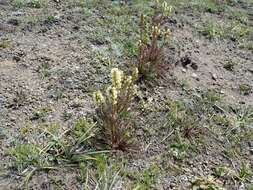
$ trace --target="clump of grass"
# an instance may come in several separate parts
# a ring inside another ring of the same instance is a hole
[[[138,56],[137,67],[140,73],[140,79],[154,78],[162,75],[162,68],[165,60],[164,51],[164,46],[167,42],[167,40],[170,35],[170,30],[167,28],[162,29],[162,24],[167,15],[171,12],[172,8],[171,6],[168,6],[166,2],[161,3],[157,0],[156,8],[156,12],[151,22],[147,23],[145,16],[142,14],[140,18],[140,37],[138,51]]]
[[[249,166],[243,162],[241,164],[240,170],[239,168],[238,176],[242,181],[245,180],[250,176],[251,176],[252,173]]]
[[[79,167],[80,163],[86,163],[89,161],[95,161],[98,155],[101,155],[109,151],[99,151],[95,149],[91,142],[95,135],[97,130],[96,125],[91,119],[82,118],[78,120],[75,124],[73,128],[60,132],[60,126],[56,124],[48,126],[41,128],[42,132],[40,132],[41,137],[43,137],[43,142],[39,141],[40,142],[35,141],[24,143],[17,142],[15,146],[7,150],[7,154],[12,157],[11,167],[19,172],[27,174],[24,180],[24,185],[25,189],[28,189],[29,181],[35,173],[36,171],[53,170],[57,170],[61,167],[67,166],[75,167]]]
[[[111,71],[111,75],[112,85],[107,88],[106,93],[101,93],[101,91],[94,92],[94,99],[98,107],[97,112],[98,118],[101,128],[102,137],[104,142],[110,146],[110,148],[123,151],[134,148],[134,144],[130,135],[129,132],[131,128],[130,118],[131,110],[131,103],[137,92],[137,88],[134,84],[138,76],[138,72],[137,68],[133,70],[132,76],[125,76],[122,71],[114,67]]]
[[[98,157],[94,164],[94,165],[96,169],[95,171],[91,168],[87,167],[83,164],[80,165],[80,174],[81,174],[79,178],[82,183],[83,189],[88,190],[112,190],[118,187],[121,179],[120,173],[121,171],[122,170],[117,167],[115,167],[114,163],[108,163],[105,161],[106,157],[105,156],[102,156]]]
[[[155,188],[155,184],[157,183],[157,179],[159,174],[159,168],[155,162],[152,162],[150,166],[144,169],[143,170],[142,172],[138,172],[134,173],[132,177],[134,178],[135,183],[133,188],[131,189],[140,190],[147,190]]]

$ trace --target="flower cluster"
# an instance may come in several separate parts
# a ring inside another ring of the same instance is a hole
[[[98,91],[93,94],[93,98],[97,105],[100,106],[106,103],[110,103],[109,102],[113,105],[117,104],[119,99],[121,99],[123,98],[119,96],[132,96],[136,95],[137,91],[137,86],[133,84],[138,78],[138,69],[136,68],[133,69],[132,74],[131,76],[125,76],[123,72],[117,68],[113,68],[111,71],[111,79],[112,85],[108,87],[106,91],[106,95],[104,96],[101,91]]]

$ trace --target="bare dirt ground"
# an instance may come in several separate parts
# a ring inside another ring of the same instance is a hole
[[[106,156],[106,166],[121,170],[113,189],[193,189],[197,186],[203,185],[202,189],[218,189],[222,187],[229,190],[252,190],[253,186],[253,0],[247,0],[194,0],[190,1],[180,0],[167,2],[173,6],[173,14],[164,23],[172,30],[171,45],[166,48],[167,63],[169,67],[165,78],[150,86],[143,83],[139,85],[140,94],[136,101],[135,130],[136,138],[142,148],[138,153],[111,153]],[[77,119],[84,117],[92,117],[95,107],[92,100],[92,93],[110,82],[108,78],[111,68],[116,67],[127,70],[136,57],[136,46],[138,35],[138,15],[143,12],[149,15],[152,11],[152,1],[144,0],[122,1],[96,0],[92,1],[62,0],[0,0],[0,164],[0,190],[23,189],[25,176],[34,168],[33,160],[21,167],[23,160],[14,153],[10,154],[8,150],[16,145],[43,141],[40,130],[45,127],[58,124],[61,132],[73,126]],[[32,189],[85,189],[80,167],[66,167],[59,165],[57,171],[41,171],[35,172],[28,185]],[[189,134],[185,135],[181,128],[190,126],[194,129]]]

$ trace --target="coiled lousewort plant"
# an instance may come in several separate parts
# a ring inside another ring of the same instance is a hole
[[[138,70],[136,67],[133,71],[131,76],[124,76],[124,72],[114,67],[111,71],[111,80],[112,84],[107,88],[106,92],[98,91],[94,93],[94,100],[98,108],[97,109],[98,123],[101,128],[101,135],[103,142],[110,146],[111,149],[120,150],[124,151],[132,149],[133,150],[137,148],[131,134],[132,124],[131,116],[132,108],[132,101],[137,93],[137,86],[134,84],[138,77]]]
[[[162,76],[163,67],[164,61],[165,63],[164,46],[166,45],[171,33],[167,27],[162,27],[163,22],[167,16],[171,13],[172,7],[165,2],[162,3],[158,0],[156,2],[155,13],[150,21],[147,21],[146,17],[141,13],[140,20],[140,37],[138,47],[138,58],[136,66],[140,72],[139,79],[148,79]]]

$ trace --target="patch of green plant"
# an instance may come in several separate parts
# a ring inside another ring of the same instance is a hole
[[[214,171],[214,175],[217,177],[223,177],[228,174],[228,168],[222,165],[220,165],[216,167]]]
[[[192,102],[195,107],[194,106],[194,111],[196,114],[204,116],[206,118],[207,118],[214,114],[221,113],[223,112],[223,109],[221,107],[217,106],[221,99],[221,97],[219,93],[212,89],[208,89],[208,90],[197,92],[199,93],[193,93],[192,100]]]
[[[154,163],[150,163],[152,164],[147,168],[146,168],[141,172],[135,173],[134,178],[135,178],[134,182],[134,186],[133,189],[145,190],[149,190],[150,189],[155,188],[155,184],[157,183],[157,179],[159,174],[159,170],[158,166]]]
[[[110,162],[110,159],[104,155],[97,155],[95,160],[89,165],[88,165],[84,163],[80,163],[79,168],[79,174],[77,177],[77,179],[81,184],[84,190],[91,190],[95,189],[108,190],[106,189],[111,190],[115,188],[121,178],[120,173],[120,169],[117,167],[115,167],[115,164]]]
[[[214,22],[210,22],[208,23],[204,26],[205,27],[200,28],[200,31],[202,34],[203,35],[210,39],[221,38],[219,37],[223,36],[223,34],[222,27],[216,23]]]
[[[221,98],[219,94],[214,90],[208,90],[206,91],[201,94],[202,100],[203,101],[207,103],[214,103],[218,101],[220,101]]]
[[[100,127],[101,137],[105,144],[109,145],[109,147],[113,149],[124,150],[130,149],[135,146],[132,140],[130,132],[132,127],[130,118],[131,112],[131,103],[137,92],[137,88],[134,84],[137,78],[138,74],[138,70],[134,69],[132,76],[125,76],[122,71],[114,67],[111,71],[111,75],[112,85],[108,87],[105,93],[101,93],[101,91],[94,92],[94,100],[98,107],[97,111],[98,121]]]
[[[49,17],[48,15],[45,21],[48,23],[52,23],[55,22],[56,19],[55,18],[53,15],[49,15]]]
[[[12,6],[16,7],[17,8],[27,7],[36,8],[41,8],[43,3],[42,2],[41,0],[15,0],[13,1],[12,2]]]
[[[212,21],[209,21],[201,27],[199,27],[199,31],[205,36],[210,39],[229,39],[233,41],[237,41],[237,42],[247,38],[250,33],[251,29],[251,27],[245,25],[238,22],[232,22],[228,24],[220,23]]]
[[[213,14],[218,14],[225,11],[227,8],[226,2],[221,2],[217,0],[190,0],[192,1],[184,0],[178,0],[176,1],[172,0],[168,0],[166,1],[178,10],[176,11],[185,10],[190,10],[195,14],[200,14],[204,12],[215,13]]]
[[[236,111],[236,118],[235,123],[236,127],[245,127],[249,125],[250,125],[253,120],[253,109],[250,105],[249,107],[243,108]]]
[[[234,41],[239,41],[243,39],[246,39],[252,29],[251,27],[244,25],[238,22],[232,22],[232,23],[227,26],[226,26],[224,34],[225,39],[226,38],[228,38]]]
[[[183,160],[188,157],[190,152],[192,153],[196,152],[196,151],[193,145],[191,145],[191,142],[186,139],[183,139],[180,134],[179,131],[176,131],[176,134],[174,139],[170,145],[169,145],[168,149],[171,155],[178,160]]]
[[[250,184],[247,188],[247,190],[253,190],[253,184]]]
[[[133,57],[137,56],[138,52],[138,48],[135,43],[134,43],[130,41],[126,41],[125,43],[124,41],[124,48],[126,52],[127,56],[132,57]]]
[[[223,12],[226,8],[226,4],[223,2],[218,1],[220,0],[195,0],[191,3],[192,5],[192,7],[198,10],[202,10],[203,12],[218,13]]]
[[[229,9],[231,10],[227,10],[228,18],[234,20],[236,20],[243,24],[246,24],[247,25],[249,21],[247,13],[241,10],[239,11],[233,10],[235,9]]]
[[[252,107],[245,107],[241,108],[238,108],[233,110],[234,114],[234,121],[230,124],[233,124],[227,128],[223,136],[226,137],[227,141],[226,146],[226,154],[230,157],[237,157],[243,154],[245,150],[245,143],[253,138],[253,130],[252,126],[253,118],[253,111]]]
[[[14,158],[14,161],[12,163],[12,167],[16,169],[20,172],[24,170],[27,167],[31,165],[38,166],[42,165],[40,158],[41,157],[40,152],[40,147],[37,146],[37,145],[30,143],[26,144],[22,144],[18,143],[16,145],[8,150],[7,153]]]
[[[221,114],[215,114],[214,116],[213,114],[212,120],[216,125],[225,126],[223,127],[227,127],[232,124],[231,123],[230,119],[225,115]]]
[[[241,94],[245,96],[250,94],[252,89],[250,85],[246,84],[240,84],[239,86],[239,90]]]

